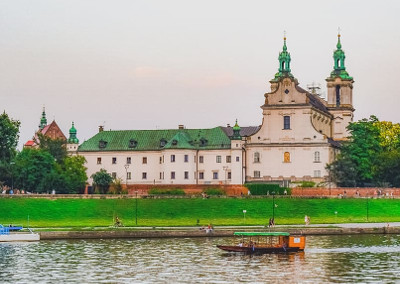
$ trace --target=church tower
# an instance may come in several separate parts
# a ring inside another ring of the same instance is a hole
[[[42,116],[40,121],[39,128],[41,130],[45,129],[44,128],[47,124],[47,120],[45,111],[45,107],[43,107]]]
[[[338,41],[333,55],[334,61],[334,69],[326,80],[327,82],[328,98],[328,110],[333,114],[332,131],[332,138],[335,140],[346,140],[349,134],[346,128],[353,119],[353,111],[354,113],[352,93],[354,80],[348,73],[345,66],[345,54],[342,48],[340,37],[340,32],[338,35]]]
[[[69,137],[67,141],[67,149],[68,153],[72,155],[77,153],[78,148],[79,144],[79,140],[76,135],[77,135],[77,131],[75,127],[74,126],[74,122],[72,122],[72,125],[69,131]]]

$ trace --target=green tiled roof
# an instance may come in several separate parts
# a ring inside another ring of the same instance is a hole
[[[82,143],[79,147],[79,152],[115,151],[152,151],[166,149],[230,149],[231,145],[230,139],[220,127],[216,127],[209,129],[180,129],[158,130],[135,130],[103,131],[98,133],[88,140]]]

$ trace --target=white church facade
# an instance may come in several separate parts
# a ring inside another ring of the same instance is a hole
[[[97,134],[79,146],[78,153],[86,158],[87,173],[89,177],[100,169],[104,169],[115,177],[120,177],[125,184],[242,184],[249,182],[262,182],[288,184],[292,182],[307,181],[323,182],[328,180],[326,165],[332,162],[340,148],[340,141],[346,140],[348,134],[346,128],[353,119],[354,108],[352,102],[353,79],[347,72],[345,66],[345,55],[338,35],[337,48],[334,52],[334,68],[327,80],[327,100],[300,87],[290,68],[291,58],[287,49],[285,37],[283,49],[279,56],[279,70],[271,81],[271,91],[264,95],[264,103],[261,107],[263,116],[261,126],[239,127],[237,120],[234,127],[217,127],[209,129],[187,129],[181,125],[178,129],[158,130],[146,130],[104,131],[101,127]]]

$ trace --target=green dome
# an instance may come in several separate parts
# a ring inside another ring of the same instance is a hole
[[[233,131],[233,135],[232,139],[236,140],[240,140],[241,138],[240,131],[241,129],[239,125],[238,126],[238,122],[236,118],[236,122],[233,128],[232,127]]]
[[[282,78],[287,77],[294,78],[294,77],[291,73],[290,65],[291,59],[290,53],[287,50],[286,41],[286,37],[284,37],[284,43],[282,52],[279,53],[279,58],[278,56],[279,63],[279,67],[278,71],[275,75],[275,78],[271,81],[278,81]]]
[[[74,122],[72,122],[72,125],[69,131],[69,136],[68,143],[75,144],[79,144],[79,140],[76,136],[77,132],[76,128],[74,126]]]

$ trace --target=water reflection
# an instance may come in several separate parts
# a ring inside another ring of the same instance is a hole
[[[396,235],[362,235],[358,236],[309,236],[305,252],[301,253],[258,255],[258,256],[230,254],[217,249],[215,245],[233,242],[230,238],[167,239],[97,240],[43,241],[36,243],[0,243],[0,278],[2,282],[17,283],[30,283],[34,282],[47,283],[65,282],[72,283],[243,283],[290,282],[296,283],[347,282],[393,282],[400,281],[400,237]]]

